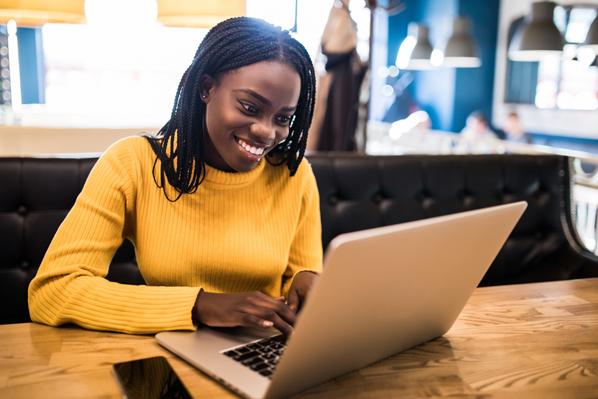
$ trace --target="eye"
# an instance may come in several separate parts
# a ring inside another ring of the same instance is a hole
[[[239,102],[245,113],[249,114],[250,115],[256,115],[259,111],[259,109],[253,105],[249,103],[240,101],[241,102]]]
[[[291,115],[278,115],[276,119],[278,124],[286,126],[289,125],[294,116]]]

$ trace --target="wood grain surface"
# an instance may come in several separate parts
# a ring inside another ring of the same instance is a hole
[[[480,288],[476,290],[455,324],[446,335],[311,389],[298,396],[307,398],[395,398],[469,397],[474,398],[598,398],[598,278],[555,282]],[[195,398],[228,398],[236,396],[217,383],[160,347],[152,337],[87,331],[76,327],[55,328],[30,323],[0,326],[0,398],[120,398],[119,388],[111,372],[111,365],[116,362],[158,355],[166,356]]]

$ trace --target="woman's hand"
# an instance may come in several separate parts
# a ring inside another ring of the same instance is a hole
[[[272,298],[260,292],[253,292],[224,294],[210,293],[201,291],[197,298],[194,309],[194,320],[211,327],[228,327],[241,326],[265,328],[274,327],[287,336],[291,335],[296,318],[295,314],[284,301],[284,298]]]
[[[309,271],[301,271],[295,275],[293,282],[289,290],[288,295],[287,304],[292,311],[296,313],[304,303],[308,293],[319,277],[317,273]]]

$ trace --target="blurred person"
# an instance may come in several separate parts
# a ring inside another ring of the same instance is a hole
[[[354,151],[358,149],[358,138],[356,134],[359,120],[360,98],[367,66],[360,58],[357,51],[357,25],[351,16],[349,6],[350,0],[335,0],[333,4],[322,35],[321,44],[321,54],[325,60],[324,70],[318,76],[316,99],[313,122],[310,132],[307,147],[310,151]]]
[[[389,136],[392,141],[391,146],[399,153],[439,153],[450,152],[450,142],[448,145],[448,151],[444,149],[446,146],[442,136],[437,134],[430,134],[432,125],[430,117],[427,111],[419,110],[412,113],[406,118],[393,122],[389,130]]]
[[[413,133],[422,134],[431,128],[431,121],[429,115],[426,111],[420,110],[412,113],[404,119],[398,120],[392,123],[389,133],[390,137],[394,139],[397,139],[409,133]]]
[[[531,140],[524,130],[517,112],[511,110],[506,117],[503,129],[506,135],[505,139],[511,142],[527,144],[531,144]]]
[[[457,153],[502,153],[505,151],[504,146],[501,141],[494,132],[490,129],[487,117],[480,111],[474,111],[467,117],[466,124],[460,135],[455,149]]]

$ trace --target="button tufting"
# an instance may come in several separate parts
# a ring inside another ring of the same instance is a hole
[[[463,205],[466,207],[472,206],[473,205],[475,201],[474,196],[467,194],[462,197]]]
[[[17,212],[20,215],[25,215],[27,212],[27,208],[23,205],[22,205],[18,207]]]
[[[328,202],[329,204],[333,206],[337,204],[338,202],[338,197],[337,197],[333,195],[334,196],[329,197]]]
[[[23,269],[29,269],[30,265],[27,261],[22,261],[20,267]]]
[[[432,197],[427,196],[422,199],[421,204],[424,209],[427,209],[431,207],[434,203],[434,201]]]

